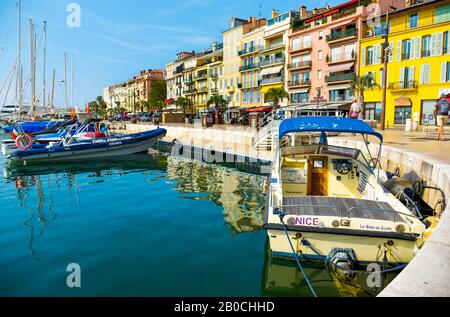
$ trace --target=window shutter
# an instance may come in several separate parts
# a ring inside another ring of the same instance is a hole
[[[382,50],[383,45],[382,47],[382,45],[378,45],[378,49],[377,47],[378,52],[377,63],[380,63],[378,64],[382,63],[382,55],[383,57]]]
[[[430,67],[432,67],[428,64],[425,65],[425,70],[424,83],[429,84],[430,82]]]
[[[392,42],[390,42],[389,45],[390,50],[389,55],[389,62],[392,62],[393,61],[394,49],[394,43]]]
[[[364,47],[362,48],[361,59],[361,65],[364,66],[365,66],[366,62],[366,48]]]
[[[440,78],[441,82],[446,82],[447,63],[448,62],[445,62],[441,64],[441,74]]]
[[[400,62],[401,60],[402,46],[402,42],[403,41],[399,40],[397,42],[397,61]]]
[[[410,67],[409,68],[409,79],[408,79],[411,84],[413,84],[415,77],[415,68],[416,67],[412,66]]]
[[[400,82],[404,82],[405,80],[405,69],[406,68],[402,67],[400,69]]]
[[[436,55],[438,56],[442,55],[443,45],[443,33],[441,32],[439,33],[437,33],[437,43],[436,47],[437,47],[436,51]]]
[[[421,37],[417,37],[416,40],[416,51],[415,58],[417,59],[421,58],[421,45],[422,39]]]
[[[435,46],[437,46],[436,39],[436,34],[432,34],[431,39],[431,56],[436,56],[436,51],[437,47]]]
[[[425,64],[421,64],[420,67],[420,78],[419,83],[422,84],[424,83],[425,69],[426,64],[425,66]]]
[[[414,37],[415,38],[411,38],[411,45],[410,54],[409,58],[412,59],[414,59],[416,55],[416,38]]]

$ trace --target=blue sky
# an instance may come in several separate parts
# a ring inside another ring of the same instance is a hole
[[[55,97],[57,105],[63,105],[63,85],[59,82],[63,77],[63,55],[66,51],[70,61],[73,53],[75,60],[75,105],[81,105],[101,94],[104,87],[110,84],[124,82],[143,69],[164,68],[167,63],[174,59],[176,53],[182,51],[199,50],[210,45],[212,41],[221,39],[221,32],[227,28],[229,18],[235,16],[246,18],[250,16],[258,16],[260,12],[263,17],[269,17],[272,9],[283,11],[290,9],[296,9],[302,4],[309,7],[325,5],[326,1],[262,0],[167,0],[160,1],[152,0],[77,0],[73,1],[55,0],[22,0],[23,11],[22,24],[24,33],[24,73],[28,74],[29,62],[29,37],[26,33],[29,29],[29,19],[33,18],[39,36],[42,29],[42,21],[46,20],[48,25],[47,50],[47,77],[49,83],[51,78],[51,69],[56,68],[57,80],[55,87]],[[17,55],[17,21],[16,0],[0,0],[0,89]],[[81,7],[81,26],[77,28],[69,28],[65,22],[69,14],[66,10],[68,4],[75,2]],[[37,70],[39,92],[42,88],[42,45],[40,45]],[[0,96],[0,108],[4,101],[5,88]],[[328,4],[333,5],[342,1],[330,0]]]

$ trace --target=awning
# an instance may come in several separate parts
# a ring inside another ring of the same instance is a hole
[[[334,85],[330,85],[330,83],[328,84],[329,86],[328,90],[336,90],[349,89],[351,88],[350,84],[346,84]]]
[[[412,104],[411,99],[405,96],[403,96],[396,99],[395,100],[395,106],[412,106]]]
[[[260,107],[256,108],[250,108],[246,109],[247,113],[265,112],[270,112],[274,109],[271,107]]]
[[[278,65],[280,66],[268,67],[270,68],[265,68],[260,72],[260,76],[266,76],[268,75],[280,73],[284,66],[285,65]]]
[[[265,94],[272,88],[281,88],[285,85],[281,84],[273,84],[275,85],[271,85],[265,86],[260,89],[260,93]]]
[[[289,90],[290,93],[305,93],[309,92],[309,89],[296,89],[292,90]]]
[[[168,98],[170,99],[166,99],[165,102],[165,103],[170,104],[172,104],[176,101],[172,98]]]
[[[373,130],[368,124],[361,120],[355,120],[350,118],[334,117],[298,117],[300,118],[287,119],[282,122],[279,128],[279,139],[281,140],[286,134],[298,132],[333,132],[356,133],[376,136],[383,142],[383,136],[379,133]]]
[[[326,69],[326,72],[333,73],[333,72],[337,72],[347,70],[354,66],[355,63],[353,62],[349,63],[348,63],[331,66]]]

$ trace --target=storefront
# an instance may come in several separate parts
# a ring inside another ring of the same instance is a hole
[[[382,106],[381,102],[368,102],[364,104],[365,115],[365,119],[367,120],[371,120],[379,122],[381,119]]]
[[[412,104],[411,99],[405,96],[403,96],[396,99],[395,98],[394,117],[394,124],[400,125],[404,125],[405,124],[407,119],[411,119],[412,117]]]

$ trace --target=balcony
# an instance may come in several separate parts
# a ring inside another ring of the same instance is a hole
[[[267,85],[271,84],[280,83],[284,82],[284,77],[282,76],[277,76],[279,77],[265,78],[261,80],[261,85]]]
[[[273,51],[278,49],[282,49],[285,48],[285,44],[283,43],[279,43],[281,44],[269,45],[269,47],[266,47],[263,52],[268,52]]]
[[[184,84],[189,85],[193,83],[193,78],[189,77],[191,78],[187,78],[184,82]]]
[[[268,66],[283,63],[285,62],[285,56],[277,58],[273,58],[266,60],[262,61],[260,64],[261,67],[266,66]]]
[[[241,66],[239,69],[240,72],[241,70],[241,72],[250,70],[255,69],[260,67],[259,63],[253,63],[255,64],[250,64]]]
[[[295,63],[292,63],[288,65],[288,69],[295,69],[306,68],[310,68],[312,66],[312,62],[309,60],[307,61],[303,61]]]
[[[411,53],[402,53],[401,56],[402,60],[409,60],[413,58],[411,57],[413,57]]]
[[[204,93],[208,92],[208,88],[206,87],[198,87],[200,88],[196,89],[196,92],[199,93]]]
[[[355,14],[357,10],[354,8],[352,9],[344,12],[340,12],[332,15],[332,21],[334,21],[351,15]]]
[[[340,95],[330,96],[329,98],[329,102],[351,102],[353,98],[353,96],[351,95],[342,95],[342,94]]]
[[[403,81],[401,82],[397,82],[389,83],[388,89],[391,90],[414,90],[418,88],[418,82],[416,81]]]
[[[243,49],[238,52],[238,55],[241,56],[249,54],[256,53],[264,49],[265,48],[261,45],[256,45],[258,46],[254,46],[246,48]]]
[[[203,74],[198,74],[195,78],[196,81],[201,80],[206,80],[208,77],[207,73],[201,73]]]
[[[311,85],[311,81],[309,80],[293,80],[288,82],[288,87],[294,87],[309,86]]]
[[[213,88],[210,90],[211,94],[216,95],[219,93],[219,89],[217,88]]]
[[[335,64],[345,62],[354,61],[356,57],[356,56],[355,52],[352,51],[351,53],[347,53],[341,54],[331,55],[331,59],[327,54],[326,60],[328,64]]]
[[[238,84],[238,88],[241,89],[248,89],[257,88],[261,85],[261,81],[257,81],[255,82],[246,82]]]
[[[213,72],[209,73],[209,76],[211,80],[217,80],[219,79],[219,75],[216,73],[211,73]]]
[[[300,52],[310,50],[312,49],[312,42],[308,42],[306,43],[302,43],[302,45],[298,45],[290,47],[289,51],[290,53],[291,54]]]
[[[350,81],[355,75],[355,73],[346,73],[342,74],[336,74],[325,77],[325,81],[326,83],[330,83],[346,81]]]
[[[183,92],[186,96],[187,95],[195,93],[197,90],[198,89],[184,89]]]
[[[334,32],[329,35],[326,36],[326,40],[328,43],[341,41],[342,40],[346,40],[352,38],[356,38],[357,34],[357,30],[356,28],[354,29],[350,29],[344,30],[340,32]]]

